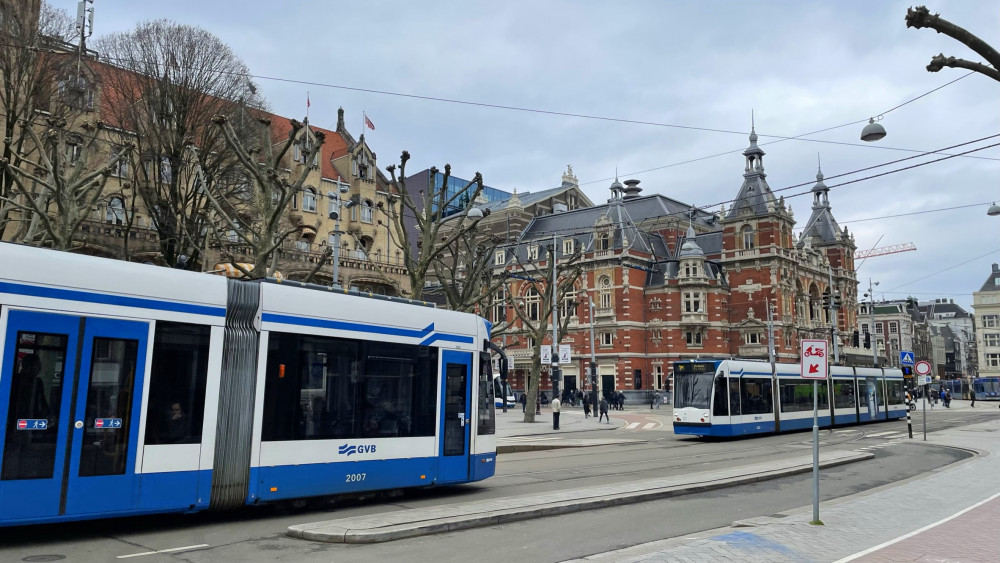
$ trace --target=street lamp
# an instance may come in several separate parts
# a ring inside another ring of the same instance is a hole
[[[1000,215],[1000,206],[998,206],[995,202],[988,208],[987,213],[987,215],[992,216],[996,216]]]
[[[874,367],[878,368],[877,346],[877,342],[875,336],[874,302],[873,286],[877,286],[880,282],[872,282],[870,277],[869,292],[864,294],[864,296],[869,298],[870,308],[870,340],[873,353],[873,361]]]
[[[345,200],[341,200],[340,195],[335,193],[331,202],[329,213],[329,218],[335,221],[332,259],[333,264],[331,288],[339,288],[339,270],[340,238],[341,232],[339,226],[342,209],[347,209],[353,205],[354,201],[350,199]],[[338,181],[339,194],[345,194],[349,191],[349,184]]]
[[[886,136],[886,132],[883,126],[876,122],[874,117],[869,119],[869,123],[863,128],[860,139],[867,142],[878,141]],[[880,115],[877,120],[881,121],[882,117]]]
[[[594,327],[595,323],[594,314],[594,304],[591,296],[588,293],[586,296],[588,301],[589,309],[590,333],[590,361],[588,378],[591,384],[593,397],[592,406],[596,413],[598,397],[598,389],[597,370],[595,346]]]

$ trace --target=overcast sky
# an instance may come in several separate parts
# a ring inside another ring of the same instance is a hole
[[[972,297],[1000,259],[1000,218],[985,215],[991,201],[1000,201],[1000,147],[836,188],[838,183],[942,157],[928,156],[836,179],[829,177],[1000,134],[1000,83],[976,73],[890,112],[895,107],[969,73],[962,69],[924,70],[933,54],[980,60],[969,48],[931,30],[906,29],[904,19],[909,3],[867,0],[828,2],[525,1],[485,2],[178,0],[167,2],[96,0],[96,35],[129,29],[146,19],[167,18],[208,29],[230,45],[252,70],[275,113],[303,118],[309,92],[311,123],[334,129],[339,106],[345,108],[347,125],[355,136],[361,133],[364,111],[377,128],[366,135],[384,170],[405,149],[411,153],[410,172],[451,163],[454,175],[469,179],[479,170],[490,187],[525,192],[557,187],[566,165],[571,163],[584,191],[596,203],[605,202],[614,176],[640,179],[644,194],[657,193],[701,207],[732,200],[742,183],[743,157],[753,111],[772,191],[809,181],[809,186],[781,191],[792,206],[800,230],[811,213],[812,196],[789,197],[810,189],[820,155],[835,218],[854,233],[859,250],[912,242],[919,250],[869,259],[858,269],[859,295],[877,280],[876,298],[951,298],[971,312]],[[936,0],[929,8],[1000,49],[1000,4],[994,0]],[[859,141],[862,123],[779,143],[774,136],[796,136],[881,115],[888,136],[875,144]],[[363,90],[599,117],[595,119],[428,100]],[[959,152],[1000,142],[997,137],[950,151]],[[75,14],[75,0],[49,0]]]

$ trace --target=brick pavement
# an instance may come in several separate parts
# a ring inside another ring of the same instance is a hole
[[[651,543],[587,557],[584,561],[647,562],[757,562],[936,561],[995,561],[1000,559],[1000,540],[995,532],[1000,522],[1000,442],[1000,421],[994,421],[935,432],[928,435],[928,443],[980,451],[981,455],[930,474],[849,497],[823,503],[820,508],[821,527],[809,524],[812,514],[812,505],[790,512],[781,518],[757,518],[732,527]]]

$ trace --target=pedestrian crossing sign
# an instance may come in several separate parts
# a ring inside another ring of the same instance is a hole
[[[914,365],[914,359],[913,352],[909,351],[900,351],[900,365],[907,365],[911,366]]]

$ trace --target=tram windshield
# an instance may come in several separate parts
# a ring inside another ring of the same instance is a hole
[[[674,378],[674,408],[692,407],[705,409],[709,408],[714,377],[714,366],[710,364],[695,364],[699,367],[704,366],[707,370],[701,371],[686,369],[675,369]],[[691,367],[691,363],[684,366]]]

